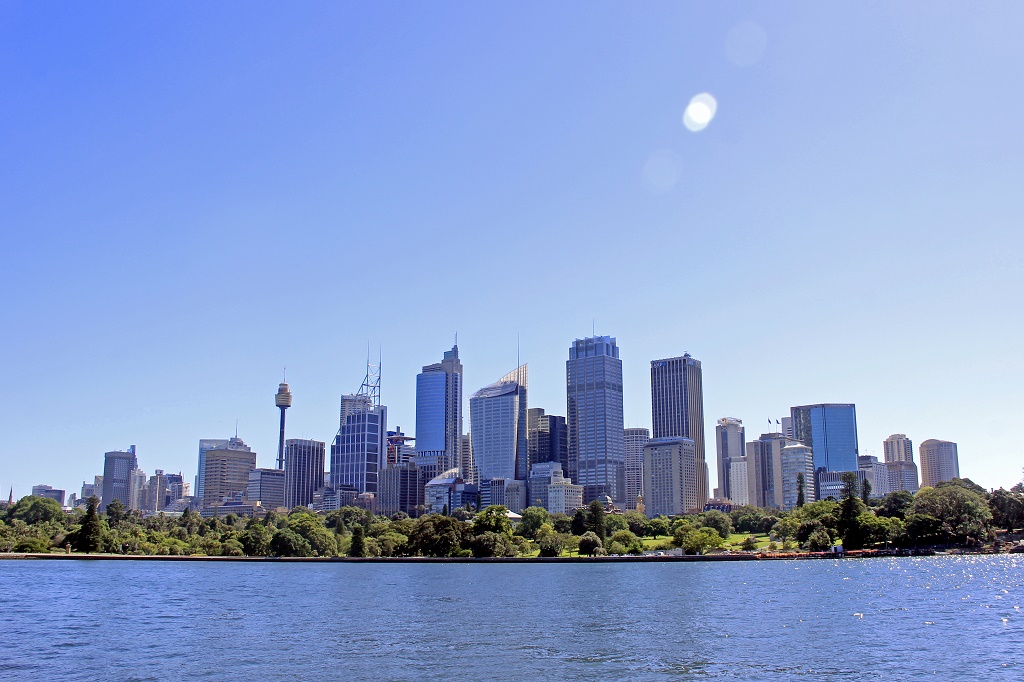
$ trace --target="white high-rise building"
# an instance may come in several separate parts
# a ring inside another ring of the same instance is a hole
[[[871,455],[860,455],[858,458],[858,466],[859,470],[864,472],[865,478],[871,485],[871,497],[883,497],[889,494],[891,491],[886,464],[878,461],[878,457]]]
[[[645,514],[652,518],[659,515],[679,515],[703,510],[707,497],[702,498],[696,486],[697,472],[697,455],[694,440],[686,438],[655,438],[647,442],[644,448],[644,498]]]
[[[527,440],[527,386],[516,379],[526,380],[526,365],[498,381],[477,391],[470,399],[471,447],[476,473],[482,483],[490,479],[526,480],[528,459]]]
[[[734,457],[730,459],[729,483],[732,494],[731,500],[734,506],[741,506],[750,504],[748,484],[748,466],[746,456],[741,457]]]
[[[646,428],[625,428],[624,433],[625,501],[625,510],[636,510],[638,497],[643,494],[643,452],[644,446],[650,439],[650,431]]]
[[[782,508],[788,510],[795,508],[798,502],[800,488],[798,478],[802,473],[803,481],[804,503],[810,503],[815,501],[815,481],[813,463],[813,455],[810,448],[796,441],[787,441],[787,445],[782,448],[780,454],[782,486]]]
[[[911,440],[904,434],[892,434],[883,442],[884,456],[884,462],[914,462],[913,445]]]
[[[729,478],[730,464],[731,459],[745,456],[745,430],[740,419],[726,417],[718,420],[716,430],[717,469],[718,475],[718,497],[733,500],[734,492],[731,487]]]
[[[958,454],[956,442],[933,439],[929,439],[921,443],[919,448],[921,481],[921,486],[934,486],[941,482],[949,481],[959,477]]]

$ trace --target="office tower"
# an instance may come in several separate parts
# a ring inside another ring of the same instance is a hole
[[[815,471],[840,472],[857,472],[858,441],[857,436],[855,406],[851,404],[818,404],[792,407],[791,414],[795,439],[812,448]]]
[[[700,500],[696,484],[697,474],[697,454],[694,440],[687,438],[654,438],[645,443],[643,458],[644,481],[643,485],[645,513],[649,518],[661,515],[678,515],[702,510],[707,498]]]
[[[768,433],[761,435],[758,439],[747,443],[747,471],[749,504],[760,507],[771,508],[784,508],[784,491],[782,467],[782,449],[791,443],[780,433]]]
[[[66,499],[66,491],[62,489],[56,489],[49,485],[40,484],[32,487],[31,495],[34,496],[43,497],[55,500],[63,507]]]
[[[643,458],[644,446],[650,439],[650,431],[646,428],[625,428],[624,433],[625,508],[625,510],[636,510],[638,501],[643,492]]]
[[[482,509],[492,505],[503,505],[510,511],[514,513],[520,512],[527,507],[527,481],[503,478],[492,478],[490,479],[482,479],[478,487],[480,507]]]
[[[748,481],[748,465],[746,456],[741,457],[734,457],[730,459],[729,482],[730,489],[732,492],[731,502],[737,506],[742,506],[750,504]]]
[[[890,492],[907,491],[914,493],[918,492],[918,469],[916,464],[911,461],[893,461],[884,463],[886,471],[886,478]]]
[[[566,363],[569,478],[584,487],[584,499],[585,503],[606,495],[621,506],[625,499],[624,439],[622,366],[615,338],[606,335],[575,340],[569,349],[569,358]]]
[[[745,456],[745,430],[740,419],[727,417],[718,419],[716,430],[717,467],[718,475],[719,497],[734,501],[729,477],[730,463],[733,458]]]
[[[145,484],[140,507],[144,511],[158,512],[162,510],[166,507],[168,490],[167,477],[163,470],[157,468],[154,474]]]
[[[460,448],[459,452],[460,462],[459,469],[462,474],[464,480],[468,483],[477,484],[480,480],[473,462],[471,444],[471,438],[470,434],[463,434],[460,439]]]
[[[921,486],[934,486],[941,482],[949,481],[955,478],[959,478],[958,453],[956,443],[942,440],[930,439],[921,443],[919,447]]]
[[[687,353],[679,357],[651,361],[652,429],[652,438],[689,438],[695,442],[697,465],[694,486],[701,510],[708,499],[708,474],[705,451],[701,363]]]
[[[417,517],[424,502],[424,485],[420,483],[418,469],[413,461],[403,461],[380,471],[378,485],[378,510],[380,514],[391,515],[401,512]]]
[[[245,494],[248,486],[249,473],[256,468],[256,453],[238,437],[234,436],[222,445],[210,449],[205,452],[205,464],[203,477],[204,487],[201,503],[204,508],[220,507],[225,501]]]
[[[560,416],[546,414],[544,408],[529,408],[527,412],[528,452],[529,465],[547,462],[557,462],[561,464],[563,473],[568,471],[568,431],[565,418]]]
[[[105,453],[101,504],[100,511],[105,512],[107,505],[117,499],[127,508],[129,504],[131,495],[131,473],[138,468],[135,445],[131,445],[127,451],[113,451]]]
[[[369,366],[366,376],[358,394],[341,396],[340,422],[339,429],[331,448],[329,485],[334,488],[349,487],[360,493],[377,493],[379,470],[385,466],[387,443],[387,408],[379,404],[379,366]]]
[[[102,485],[98,486],[93,483],[87,483],[83,481],[79,499],[86,500],[94,496],[99,498],[102,491]]]
[[[251,503],[259,503],[264,509],[271,510],[285,506],[284,494],[285,486],[285,471],[280,469],[256,468],[249,473],[246,495],[246,500]]]
[[[307,506],[312,503],[314,492],[324,486],[324,471],[326,443],[317,441],[301,439],[287,439],[285,446],[285,506],[291,508],[298,506]]]
[[[795,434],[793,426],[793,420],[791,416],[781,418],[781,432],[788,440],[797,440]]]
[[[858,469],[856,472],[832,472],[820,471],[816,472],[816,498],[819,500],[826,500],[830,497],[837,501],[843,499],[846,483],[843,479],[844,474],[854,473],[857,477],[857,485],[861,486],[866,479],[866,471]]]
[[[892,434],[883,442],[884,456],[884,462],[914,462],[913,445],[911,440],[904,434]]]
[[[803,474],[803,483],[804,503],[810,503],[816,500],[815,495],[813,459],[812,449],[798,442],[786,439],[786,445],[781,448],[780,455],[781,480],[782,488],[782,509],[790,510],[796,507],[799,497],[800,487],[798,483],[798,475]]]
[[[132,510],[143,510],[144,496],[147,479],[146,473],[142,470],[137,468],[130,473],[129,478],[129,500],[127,507]]]
[[[481,482],[496,478],[515,480],[525,480],[527,475],[527,386],[516,379],[526,380],[526,365],[499,380],[477,391],[470,399],[471,446],[474,466]]]
[[[195,495],[201,501],[205,495],[205,478],[206,454],[208,451],[225,447],[228,443],[230,439],[200,439],[199,446],[198,464],[195,489]]]
[[[385,468],[405,463],[411,461],[415,454],[416,448],[412,444],[415,440],[415,436],[407,436],[398,425],[395,430],[388,430],[386,440],[386,457]]]
[[[417,452],[421,458],[433,458],[437,460],[434,468],[443,471],[453,468],[462,468],[468,465],[466,458],[461,456],[461,439],[463,427],[463,367],[458,355],[457,343],[450,351],[444,352],[442,362],[424,366],[416,381],[416,432]]]
[[[528,506],[540,506],[552,513],[571,513],[577,508],[582,507],[583,487],[572,483],[563,473],[562,465],[555,461],[537,463],[531,467],[528,483]]]
[[[169,505],[185,497],[189,496],[190,490],[189,488],[190,484],[184,482],[183,475],[180,471],[179,473],[166,474],[167,495],[166,500],[166,505]]]
[[[282,382],[275,396],[275,405],[279,408],[280,412],[279,447],[278,451],[277,468],[281,470],[284,466],[285,428],[286,419],[285,414],[286,410],[292,406],[292,396],[287,383]]]

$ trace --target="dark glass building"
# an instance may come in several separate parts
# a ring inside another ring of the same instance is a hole
[[[815,472],[858,472],[858,446],[855,404],[817,404],[803,406],[791,407],[791,415],[795,439],[812,449]]]

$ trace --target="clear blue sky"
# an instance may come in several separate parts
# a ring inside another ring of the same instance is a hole
[[[1024,248],[1024,5],[923,3],[336,3],[5,3],[0,16],[0,318],[5,387],[1,397],[0,488],[24,495],[37,482],[75,490],[102,470],[104,451],[137,444],[141,467],[195,474],[198,438],[240,434],[270,467],[276,455],[277,412],[272,401],[284,365],[295,397],[288,435],[330,441],[337,428],[339,394],[356,390],[364,374],[367,344],[383,355],[383,397],[393,425],[413,431],[415,373],[438,359],[458,332],[470,392],[512,369],[518,350],[531,369],[531,404],[564,415],[565,358],[572,339],[596,332],[617,337],[624,366],[626,425],[650,426],[649,360],[689,352],[703,362],[707,432],[722,415],[742,418],[753,437],[795,403],[856,402],[861,452],[878,454],[890,433],[958,441],[961,473],[990,488],[1021,480]],[[702,91],[717,98],[717,114],[706,129],[693,134],[681,122],[688,101]]]

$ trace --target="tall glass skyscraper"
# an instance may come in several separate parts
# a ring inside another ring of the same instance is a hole
[[[359,492],[378,493],[378,472],[384,466],[386,452],[387,410],[386,406],[374,405],[370,395],[342,395],[341,421],[338,432],[331,448],[329,484],[336,488],[344,486],[353,488]]]
[[[528,461],[527,438],[527,387],[519,382],[511,379],[515,372],[478,391],[470,399],[470,414],[473,463],[480,481],[484,482],[493,479],[526,480]],[[523,375],[519,378],[525,378],[525,365]]]
[[[791,415],[795,439],[810,447],[813,451],[814,471],[839,472],[858,472],[858,445],[855,404],[818,404],[803,406],[791,407]]]
[[[651,361],[652,429],[652,438],[687,438],[694,441],[696,457],[696,479],[693,483],[699,510],[702,510],[708,499],[708,472],[705,449],[701,363],[686,352],[684,356]]]
[[[302,439],[287,439],[285,451],[285,489],[284,494],[285,506],[289,507],[309,505],[313,500],[314,492],[323,486],[326,443],[322,442]]]
[[[466,469],[468,465],[461,451],[461,439],[463,427],[463,367],[458,355],[458,346],[454,345],[450,351],[444,352],[442,362],[424,366],[421,373],[417,375],[416,392],[416,448],[419,458],[435,459],[439,473],[453,468]]]
[[[742,420],[728,417],[718,419],[716,430],[717,465],[718,479],[718,494],[723,498],[733,500],[733,493],[729,479],[731,459],[745,456],[745,431]],[[745,491],[741,494],[746,495]]]
[[[529,408],[527,417],[528,433],[528,453],[529,465],[552,462],[557,462],[561,465],[563,472],[568,472],[568,434],[565,417],[547,414],[543,408]]]
[[[113,451],[105,453],[102,491],[100,511],[104,512],[108,504],[117,499],[127,508],[131,508],[131,475],[138,467],[135,445],[131,445],[127,451]]]
[[[575,339],[569,350],[569,358],[566,364],[567,382],[567,423],[569,434],[569,462],[570,478],[576,483],[584,486],[584,504],[606,494],[620,506],[624,506],[625,494],[623,395],[622,366],[615,338],[606,336]]]

